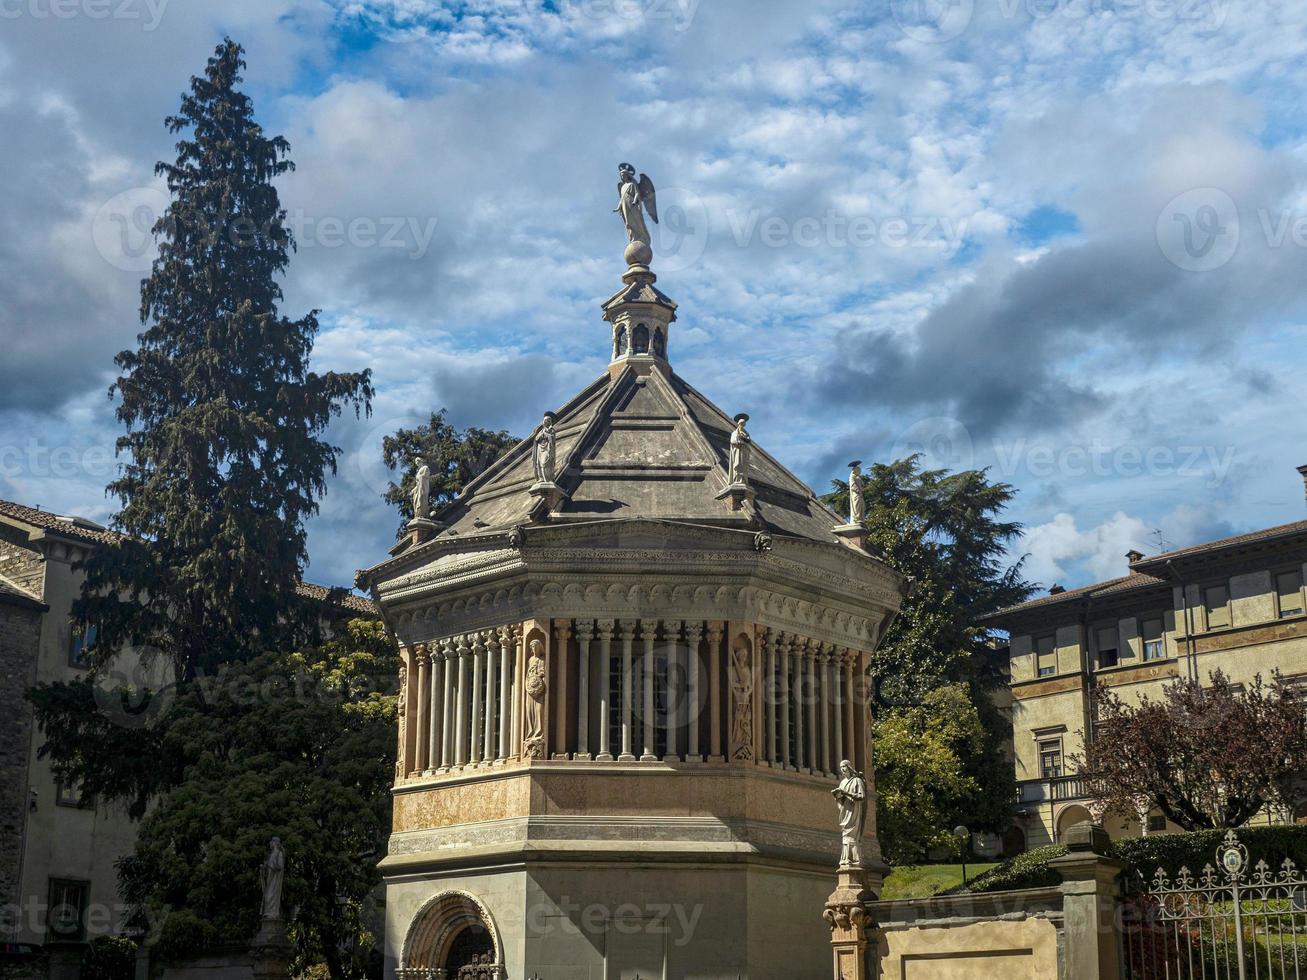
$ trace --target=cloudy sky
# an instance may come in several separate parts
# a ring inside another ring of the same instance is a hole
[[[113,471],[112,354],[135,343],[139,282],[153,255],[147,230],[165,199],[152,165],[172,152],[162,121],[225,33],[247,47],[246,87],[266,128],[288,137],[298,169],[279,186],[301,246],[287,275],[285,313],[323,310],[315,367],[351,370],[371,365],[378,390],[372,419],[332,428],[344,455],[310,535],[311,579],[338,584],[384,556],[397,520],[381,501],[380,437],[444,405],[455,423],[523,431],[604,369],[609,341],[597,305],[618,287],[624,234],[613,208],[617,162],[628,159],[657,182],[663,222],[654,245],[660,286],[681,304],[670,353],[677,370],[729,412],[749,411],[753,436],[821,491],[852,456],[883,460],[920,450],[939,466],[983,466],[1016,486],[1030,578],[1071,586],[1123,573],[1126,549],[1155,550],[1307,517],[1297,465],[1307,462],[1304,406],[1307,276],[1307,9],[1291,0],[888,0],[872,4],[785,0],[0,0],[0,496],[107,521],[115,506],[102,492]]]

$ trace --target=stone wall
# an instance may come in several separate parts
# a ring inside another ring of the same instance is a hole
[[[0,575],[32,594],[38,596],[42,595],[43,557],[26,543],[26,534],[0,524]]]
[[[14,924],[11,919],[18,905],[28,799],[28,765],[32,726],[32,710],[24,695],[34,679],[42,613],[38,608],[0,601],[0,714],[0,938],[8,937]]]

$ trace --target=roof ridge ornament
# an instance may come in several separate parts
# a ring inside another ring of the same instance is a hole
[[[745,429],[750,415],[741,412],[734,417],[735,427],[732,431],[729,442],[727,486],[717,495],[717,499],[729,498],[732,511],[740,511],[752,500],[755,494],[749,484],[752,449],[752,439]]]
[[[628,242],[624,255],[630,271],[642,269],[647,272],[652,259],[651,237],[643,215],[645,211],[654,223],[658,223],[655,187],[647,174],[641,173],[637,181],[635,169],[630,163],[619,163],[619,201],[615,212],[620,214],[627,230]]]
[[[866,505],[864,493],[865,484],[861,469],[861,459],[849,462],[850,474],[848,483],[849,513],[848,523],[833,528],[835,534],[851,547],[860,550],[866,551],[866,529],[864,523],[866,519]]]
[[[615,374],[630,364],[642,375],[657,367],[666,369],[669,326],[676,318],[676,304],[655,287],[656,276],[649,267],[652,260],[651,236],[645,216],[658,223],[656,192],[651,178],[643,172],[637,177],[634,165],[623,163],[619,165],[619,200],[614,212],[620,215],[626,229],[628,241],[624,254],[627,268],[623,275],[623,288],[603,304],[604,319],[612,324],[612,363],[609,369]]]

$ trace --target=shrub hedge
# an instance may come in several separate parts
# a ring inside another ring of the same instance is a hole
[[[1125,863],[1124,877],[1136,883],[1152,881],[1159,866],[1172,878],[1184,865],[1197,877],[1206,864],[1216,864],[1216,853],[1226,830],[1204,830],[1194,832],[1155,834],[1144,837],[1119,839],[1112,842],[1108,855]],[[1050,886],[1060,883],[1060,877],[1049,865],[1049,861],[1068,852],[1064,845],[1048,845],[1035,848],[1004,862],[973,880],[967,888],[951,889],[949,895],[965,892],[982,893],[1013,889]],[[1307,825],[1283,825],[1279,826],[1236,828],[1236,834],[1249,851],[1249,866],[1254,868],[1259,860],[1265,860],[1272,872],[1278,872],[1285,858],[1292,860],[1300,871],[1307,869]]]

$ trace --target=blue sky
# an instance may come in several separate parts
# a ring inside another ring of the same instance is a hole
[[[0,22],[0,164],[6,188],[0,223],[0,496],[105,520],[114,511],[102,488],[113,475],[112,354],[134,343],[139,283],[153,253],[144,229],[163,198],[152,164],[172,152],[162,121],[225,32],[247,46],[247,88],[266,127],[289,138],[297,168],[279,187],[301,244],[285,282],[287,314],[323,310],[315,367],[373,370],[378,392],[372,419],[333,426],[341,468],[310,527],[311,579],[338,584],[384,556],[396,519],[381,501],[380,437],[445,405],[454,423],[525,431],[605,368],[608,335],[597,305],[618,286],[624,233],[613,209],[617,162],[629,160],[656,180],[663,217],[654,251],[660,286],[681,304],[670,353],[676,370],[730,412],[750,412],[753,436],[821,492],[852,457],[886,460],[914,450],[945,466],[986,466],[1013,485],[1032,579],[1071,586],[1123,573],[1128,548],[1150,552],[1307,516],[1297,465],[1307,462],[1301,378],[1307,365],[1307,206],[1306,11],[1300,3],[1211,0],[897,0],[874,4],[714,0],[391,0],[190,0],[11,0]]]

